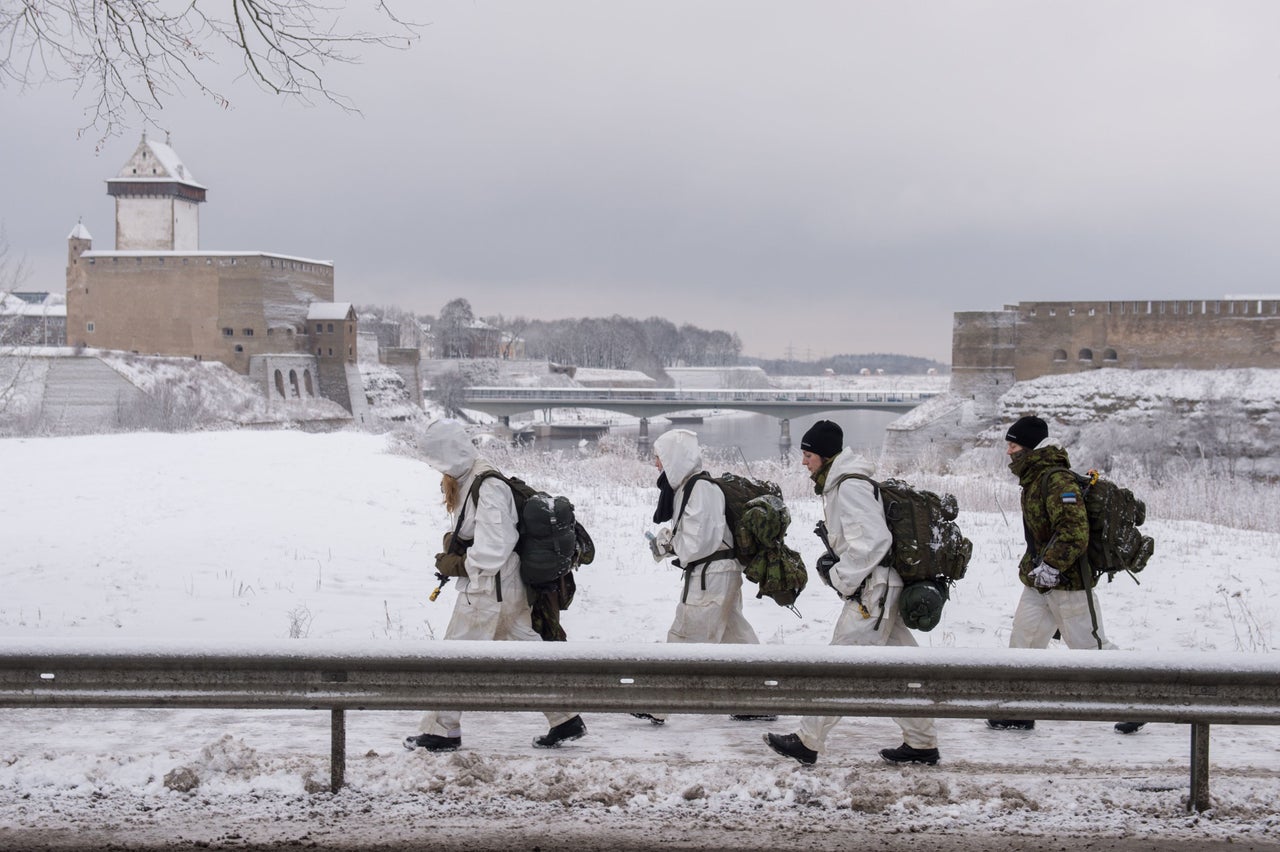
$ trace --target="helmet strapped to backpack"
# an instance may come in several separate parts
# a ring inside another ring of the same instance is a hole
[[[939,495],[897,479],[878,481],[860,474],[846,474],[837,479],[836,486],[850,478],[862,480],[871,484],[881,504],[893,544],[880,564],[894,568],[904,583],[899,609],[908,627],[926,632],[936,626],[951,585],[964,577],[972,554],[972,542],[964,537],[955,519],[958,515],[957,502],[952,494]]]

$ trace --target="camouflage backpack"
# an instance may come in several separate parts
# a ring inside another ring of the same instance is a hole
[[[1092,572],[1094,579],[1106,575],[1109,583],[1118,572],[1128,572],[1137,582],[1136,574],[1144,569],[1154,550],[1154,540],[1138,531],[1145,521],[1146,505],[1128,489],[1101,478],[1096,469],[1082,475],[1061,466],[1045,471],[1043,478],[1056,471],[1066,471],[1072,474],[1083,495],[1089,526],[1089,543],[1078,564]]]
[[[880,564],[895,568],[904,583],[899,609],[908,627],[927,632],[937,625],[951,585],[965,576],[972,553],[972,543],[964,537],[955,521],[958,514],[957,502],[952,494],[939,495],[895,479],[877,481],[859,474],[846,474],[837,481],[837,485],[849,478],[861,479],[871,484],[882,507],[887,525],[892,537],[892,545]]]
[[[731,555],[744,566],[744,574],[748,580],[758,585],[757,598],[768,596],[781,606],[791,608],[807,583],[807,571],[800,554],[785,544],[785,535],[791,519],[778,486],[771,481],[755,480],[727,473],[715,478],[704,472],[691,477],[685,486],[680,515],[674,521],[679,523],[693,486],[699,480],[710,481],[720,488],[725,498],[725,515],[734,543],[732,550],[720,550],[685,567],[691,569]]]

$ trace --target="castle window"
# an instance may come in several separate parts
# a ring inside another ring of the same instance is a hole
[[[234,347],[234,352],[240,353],[244,351],[243,345],[237,344]]]
[[[316,325],[315,332],[318,334],[322,332],[323,328],[322,324],[318,323]]]
[[[96,265],[96,258],[90,258],[88,262],[89,262],[89,265]]]
[[[274,374],[275,384],[277,391],[281,397],[285,397],[283,378],[281,370],[277,369]]]
[[[250,328],[244,328],[243,331],[243,336],[254,336],[254,329]]]
[[[289,379],[291,394],[294,397],[300,397],[297,374],[295,370],[289,370]]]
[[[268,327],[267,332],[268,336],[272,336],[274,332],[274,328]]]
[[[322,356],[323,352],[321,347],[317,347],[317,356]]]
[[[1083,348],[1078,352],[1078,360],[1092,362],[1093,358],[1093,353],[1091,349]]]
[[[1096,312],[1094,308],[1090,308],[1088,312],[1088,316],[1092,317],[1093,315],[1094,317]]]
[[[1074,316],[1076,313],[1076,309],[1073,307],[1071,307],[1068,312],[1069,317],[1070,316]]]
[[[228,327],[223,327],[222,332],[224,337],[229,337],[233,336],[234,332],[232,328]]]
[[[328,333],[333,333],[334,331],[334,326],[331,322],[327,324],[327,329],[326,329]]]
[[[1118,362],[1118,356],[1116,350],[1108,348],[1109,349],[1104,350],[1103,357],[1104,362]]]
[[[1054,352],[1053,357],[1054,362],[1065,362],[1067,359],[1067,353],[1063,350],[1059,349]]]
[[[89,333],[93,333],[95,330],[95,324],[92,320],[86,323],[86,331]]]
[[[1054,308],[1050,308],[1049,311],[1049,316],[1052,317],[1056,316],[1056,309]]]
[[[328,356],[333,356],[333,351],[332,347],[328,347]]]

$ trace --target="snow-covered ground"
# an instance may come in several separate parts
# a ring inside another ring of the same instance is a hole
[[[1214,726],[1210,813],[1186,815],[1189,738],[1186,726],[1154,725],[1131,737],[1116,735],[1108,722],[1043,722],[1032,734],[993,732],[974,720],[938,720],[942,763],[935,768],[886,766],[876,752],[900,741],[888,718],[845,719],[816,767],[805,770],[767,750],[762,732],[795,730],[794,717],[765,725],[700,715],[676,716],[660,729],[622,715],[587,714],[588,737],[552,753],[530,748],[546,722],[536,713],[472,713],[464,718],[464,749],[448,756],[403,751],[400,740],[416,730],[416,712],[349,712],[347,788],[340,794],[306,793],[308,780],[328,777],[328,713],[274,711],[0,709],[0,850],[94,838],[169,848],[372,844],[407,837],[440,845],[476,837],[476,848],[513,844],[533,827],[595,841],[600,847],[851,848],[859,836],[878,838],[876,848],[908,848],[911,832],[987,837],[992,850],[1081,836],[1103,848],[1127,841],[1270,849],[1280,831],[1280,729]],[[453,604],[452,588],[431,604],[432,556],[447,525],[435,474],[394,435],[243,431],[1,440],[0,644],[11,637],[223,642],[227,639],[386,643],[388,650],[440,640]],[[1157,553],[1138,586],[1125,578],[1101,589],[1106,629],[1117,645],[1160,655],[1275,653],[1280,605],[1280,532],[1160,519],[1156,508],[1176,495],[1150,495]],[[488,445],[503,468],[572,499],[598,547],[597,560],[578,574],[579,596],[563,620],[574,643],[663,642],[678,593],[678,572],[651,561],[641,533],[650,527],[656,471],[609,441],[602,448],[550,458]],[[990,473],[948,483],[961,499],[963,531],[974,541],[974,559],[939,628],[918,638],[930,647],[1003,648],[1019,590],[1013,567],[1022,544],[1013,480],[994,454]],[[746,599],[746,612],[764,643],[825,646],[841,603],[816,583],[800,599],[801,619],[767,600]],[[794,517],[788,541],[812,564],[821,546],[810,533],[820,510],[803,470],[755,464],[753,473],[781,480]],[[194,770],[201,783],[191,794],[168,790],[162,779],[177,766]]]

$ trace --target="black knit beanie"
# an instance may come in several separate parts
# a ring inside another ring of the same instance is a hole
[[[830,458],[838,454],[843,448],[843,429],[836,423],[829,420],[820,420],[808,429],[802,437],[800,446],[801,450],[813,453],[823,458]]]
[[[1019,418],[1009,429],[1005,437],[1007,441],[1020,445],[1029,449],[1033,449],[1048,437],[1048,427],[1046,421],[1036,416],[1032,415]]]

